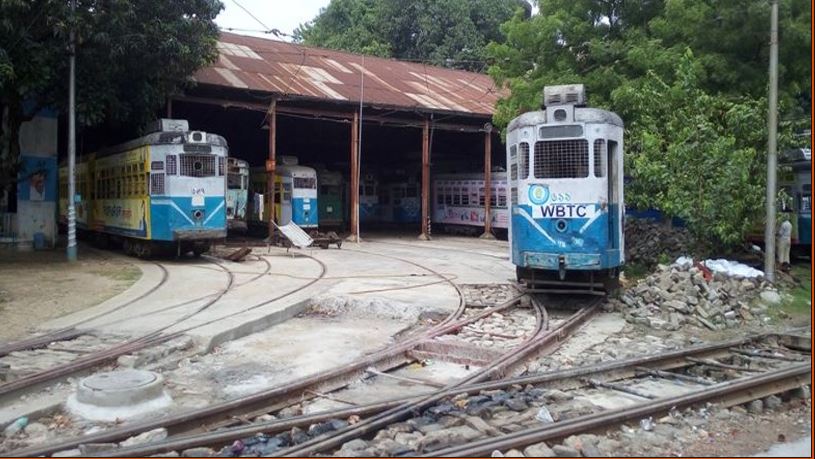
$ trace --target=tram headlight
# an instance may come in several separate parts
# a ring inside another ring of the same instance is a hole
[[[556,230],[562,233],[566,231],[568,227],[568,222],[564,219],[559,219],[555,224]]]
[[[204,213],[202,210],[198,209],[193,211],[193,215],[194,219],[199,220],[201,220],[203,217]]]

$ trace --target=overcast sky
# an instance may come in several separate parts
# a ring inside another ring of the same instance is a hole
[[[222,0],[225,8],[216,19],[218,26],[222,28],[249,29],[265,29],[262,25],[237,4],[241,5],[270,29],[277,29],[284,33],[291,34],[297,26],[314,18],[319,12],[320,8],[328,5],[331,0],[236,0]],[[266,34],[241,31],[234,31],[238,33],[276,38]]]

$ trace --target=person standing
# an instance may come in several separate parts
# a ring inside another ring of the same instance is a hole
[[[788,217],[784,216],[778,231],[777,244],[777,258],[782,270],[786,272],[790,270],[790,253],[792,229],[792,225]]]

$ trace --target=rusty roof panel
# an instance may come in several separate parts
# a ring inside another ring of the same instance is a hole
[[[218,43],[219,57],[212,65],[197,72],[194,78],[198,83],[246,89],[293,96],[335,101],[359,102],[362,91],[361,73],[365,73],[363,102],[368,105],[400,107],[419,110],[455,112],[491,116],[501,92],[487,75],[402,61],[372,57],[278,41],[223,32]]]

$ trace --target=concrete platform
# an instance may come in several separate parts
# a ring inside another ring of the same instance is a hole
[[[513,279],[514,269],[508,260],[507,242],[474,238],[439,236],[430,241],[419,241],[410,236],[371,236],[360,243],[345,243],[344,248],[294,250],[289,253],[280,248],[255,248],[252,253],[265,260],[249,257],[241,263],[205,259],[157,260],[153,262],[137,262],[144,275],[131,289],[99,305],[43,324],[44,329],[59,329],[84,321],[78,328],[128,336],[140,336],[164,327],[166,332],[182,331],[194,338],[200,350],[206,352],[223,343],[270,327],[303,312],[314,298],[347,297],[368,300],[381,300],[426,310],[451,311],[458,305],[458,293],[445,279],[457,283],[505,283]],[[322,267],[313,259],[296,254],[306,253],[325,264],[325,277],[311,286],[303,287],[311,280],[319,276]],[[152,292],[162,278],[162,266],[167,272],[167,281]],[[269,301],[287,292],[294,292],[281,300]],[[212,304],[216,294],[222,296]]]

